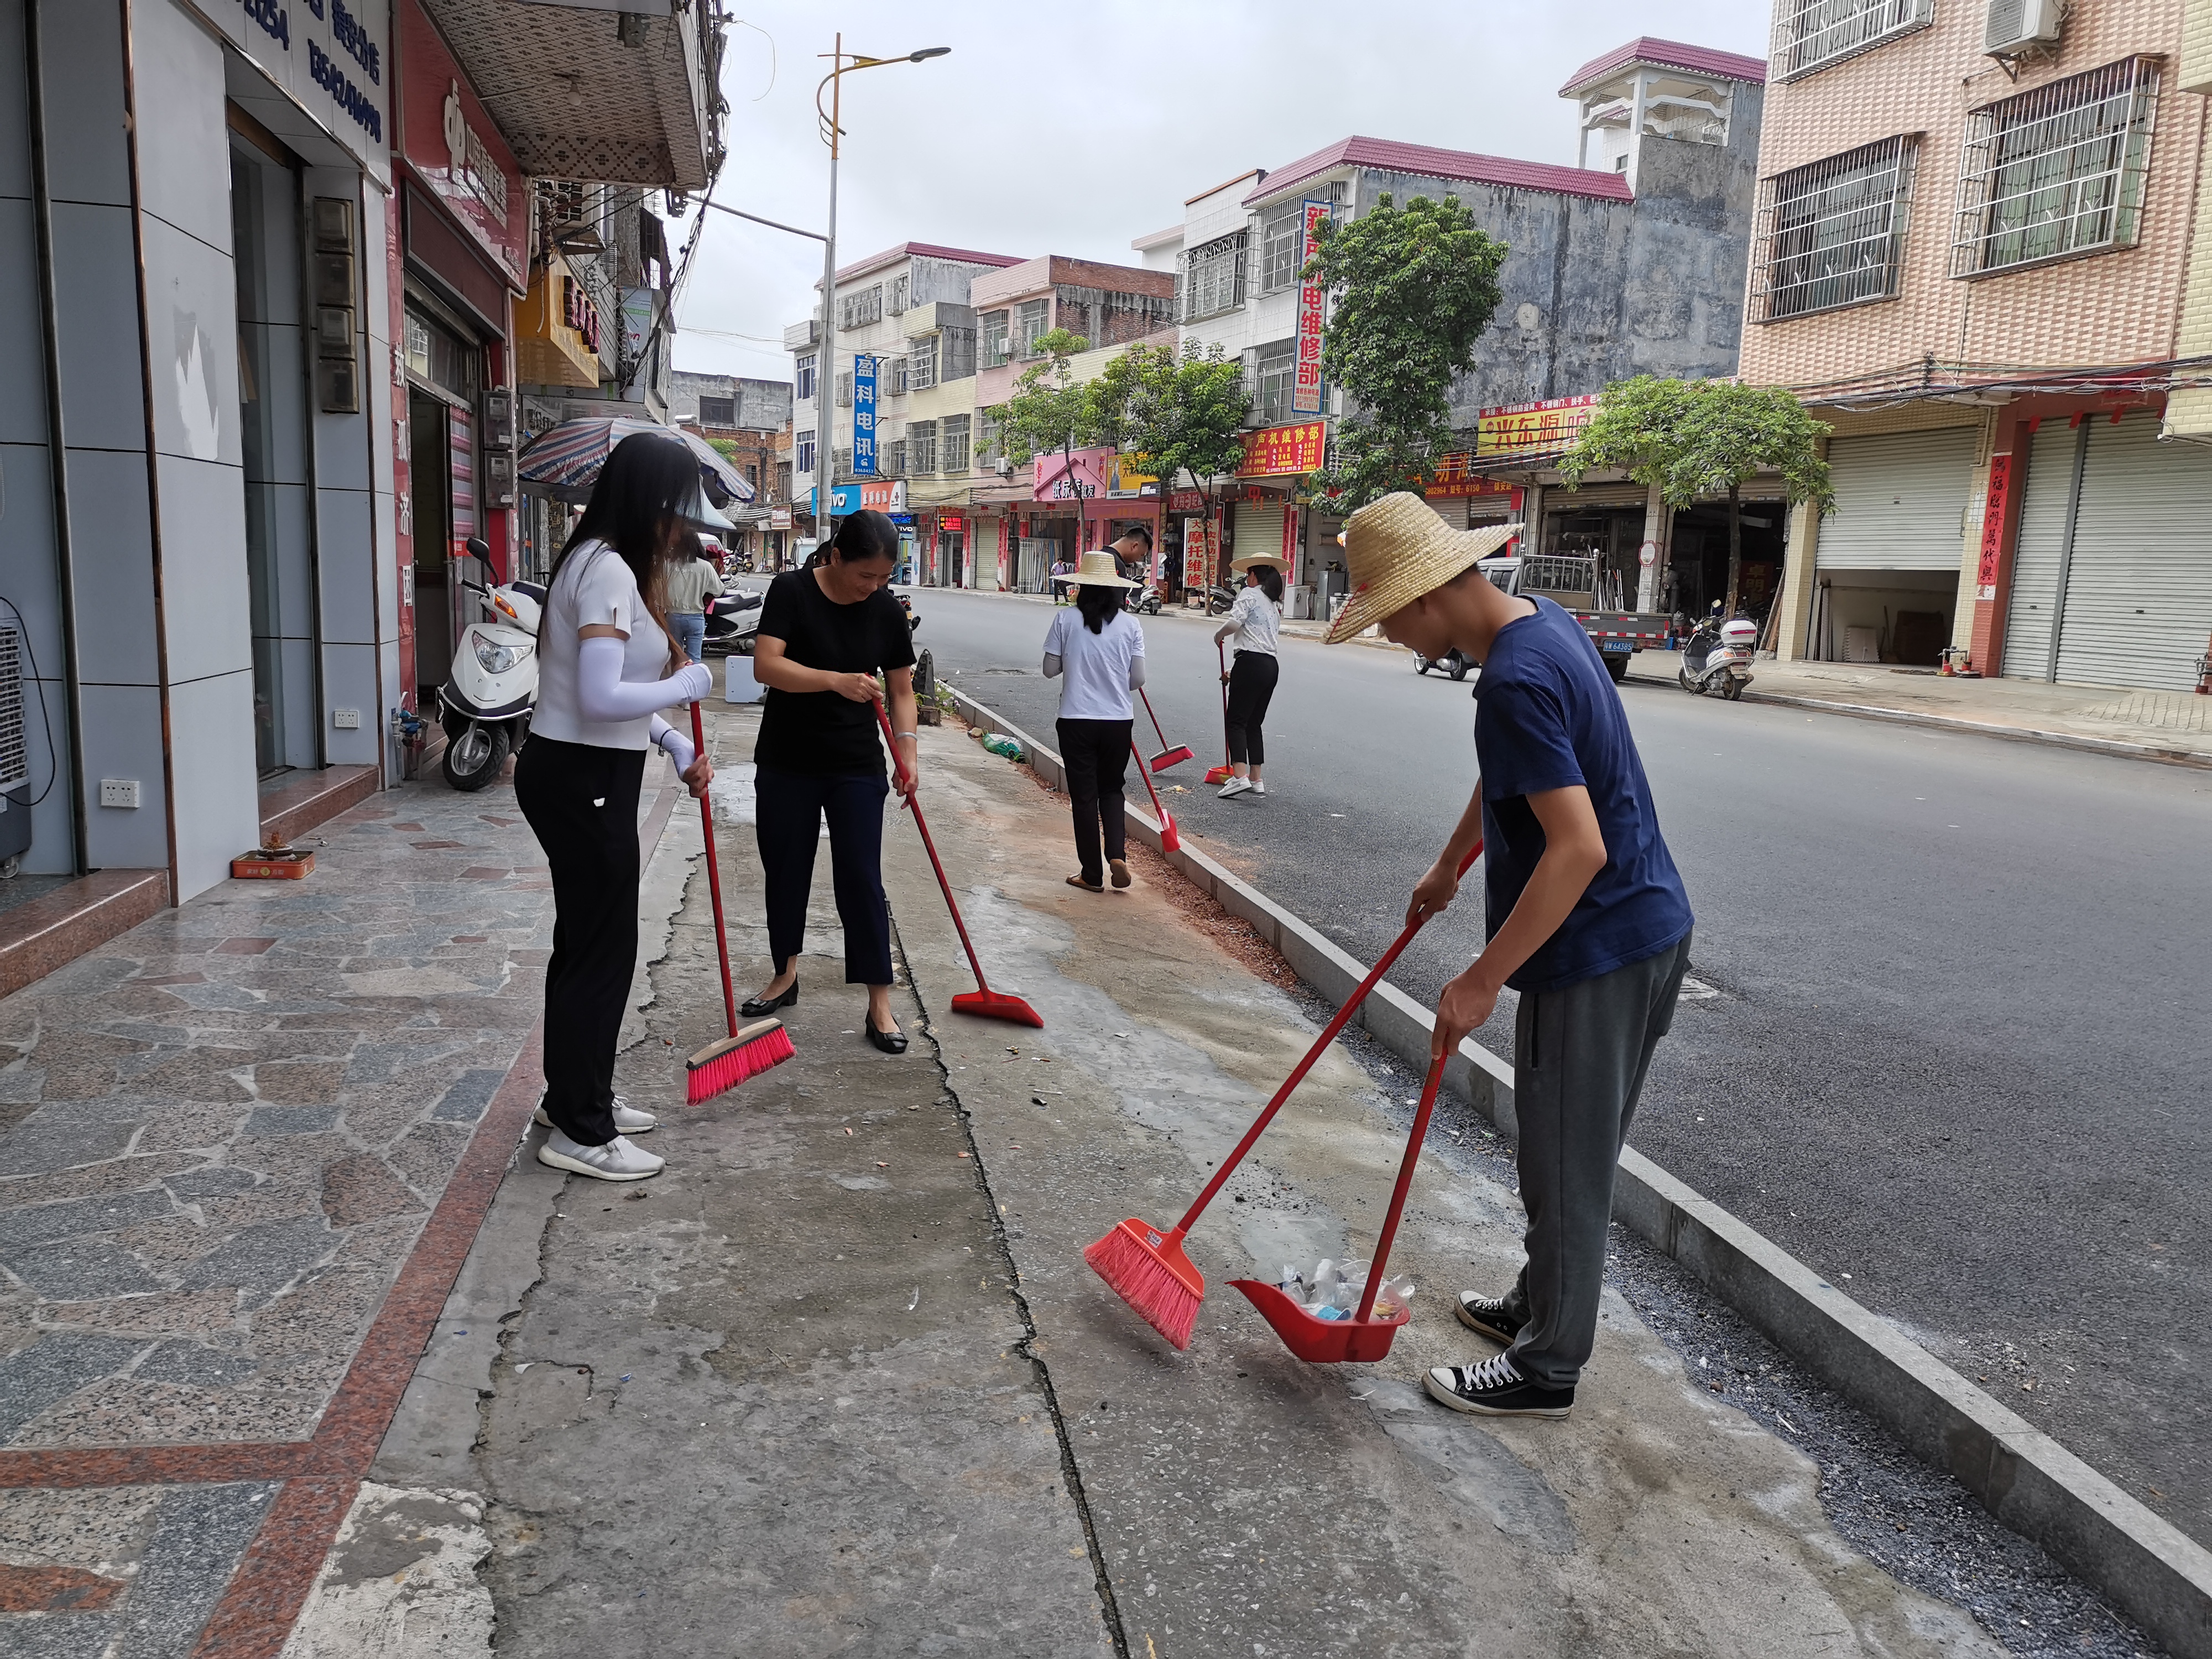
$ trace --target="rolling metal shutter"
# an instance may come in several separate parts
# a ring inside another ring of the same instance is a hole
[[[1830,440],[1828,456],[1836,494],[1836,511],[1821,523],[1816,544],[1816,563],[1820,569],[1958,570],[1961,562],[1964,516],[1972,492],[1978,428],[1966,426],[1883,435]]]
[[[2077,432],[2058,420],[2039,427],[2027,455],[2027,478],[2017,533],[2004,637],[2002,672],[2005,677],[2045,680],[2051,677],[2053,629],[2075,485]]]
[[[1240,502],[1236,504],[1231,550],[1232,557],[1267,555],[1283,555],[1285,507],[1281,501],[1261,503]],[[1240,584],[1243,577],[1231,574],[1231,586]]]
[[[2092,416],[2061,617],[2057,678],[2062,681],[2186,690],[2196,684],[2195,665],[2212,630],[2212,451],[2188,443],[2159,443],[2160,416],[2136,411],[2117,423]]]
[[[1428,504],[1443,520],[1449,527],[1455,531],[1464,531],[1468,526],[1468,497],[1438,497],[1429,501]]]
[[[1650,493],[1646,486],[1630,482],[1586,484],[1578,491],[1559,485],[1547,488],[1542,506],[1547,514],[1573,514],[1586,510],[1616,510],[1625,507],[1645,507]]]

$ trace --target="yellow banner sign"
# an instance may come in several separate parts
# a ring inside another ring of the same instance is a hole
[[[1485,460],[1522,456],[1548,456],[1565,450],[1591,416],[1598,400],[1595,394],[1580,397],[1503,406],[1478,412],[1475,459]]]

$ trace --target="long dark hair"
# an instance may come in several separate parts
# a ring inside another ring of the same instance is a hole
[[[1091,582],[1077,587],[1076,602],[1079,614],[1091,632],[1096,635],[1103,633],[1103,625],[1123,609],[1125,589]]]
[[[664,625],[665,577],[675,550],[674,532],[683,525],[683,512],[701,483],[697,463],[683,442],[636,432],[618,443],[605,462],[578,525],[556,558],[549,581],[556,580],[565,562],[578,548],[594,539],[607,543],[628,565],[650,612]]]
[[[831,539],[816,549],[805,567],[810,569],[829,563],[833,552],[839,562],[865,562],[876,560],[896,561],[899,549],[896,528],[884,513],[872,509],[863,509],[842,520]]]
[[[1280,605],[1283,598],[1284,586],[1281,574],[1272,566],[1262,564],[1249,568],[1261,590],[1272,605]]]

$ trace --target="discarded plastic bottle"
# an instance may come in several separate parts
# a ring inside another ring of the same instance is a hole
[[[1022,748],[1017,741],[1001,734],[994,733],[983,738],[982,746],[988,751],[1016,762],[1024,758]]]

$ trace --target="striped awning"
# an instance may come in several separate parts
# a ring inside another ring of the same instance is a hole
[[[751,502],[756,491],[732,464],[702,438],[681,429],[623,417],[594,417],[568,420],[529,441],[520,454],[519,467],[521,482],[552,487],[562,494],[587,492],[613,447],[629,436],[642,433],[686,445],[697,459],[704,491],[715,506]]]

